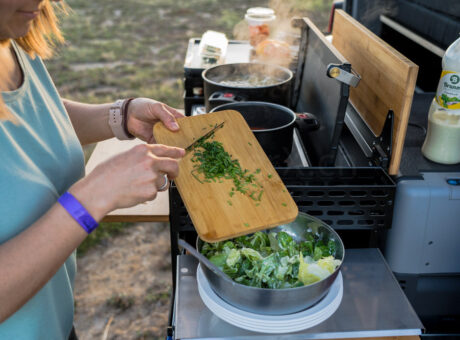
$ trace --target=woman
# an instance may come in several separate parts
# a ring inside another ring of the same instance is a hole
[[[112,210],[132,206],[155,198],[158,191],[167,190],[169,180],[178,176],[178,160],[185,155],[184,149],[150,144],[140,145],[103,163],[84,178],[84,163],[81,145],[92,143],[116,136],[121,139],[136,137],[153,144],[152,125],[160,120],[172,131],[179,129],[176,120],[181,114],[164,104],[145,98],[139,98],[98,105],[88,105],[60,99],[40,58],[50,55],[49,36],[60,37],[50,0],[0,0],[0,194],[0,339],[67,339],[71,333],[73,321],[73,285],[75,270],[75,250],[103,217]]]

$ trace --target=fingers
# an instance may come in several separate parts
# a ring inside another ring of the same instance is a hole
[[[179,126],[176,120],[176,116],[178,118],[183,116],[181,113],[176,110],[163,103],[157,103],[156,108],[156,115],[163,123],[166,127],[172,131],[176,131],[179,130]]]
[[[185,150],[181,148],[168,146],[159,144],[146,144],[147,148],[155,155],[159,157],[167,157],[171,158],[178,159],[182,158],[185,154]]]
[[[142,144],[133,148],[135,153],[137,153],[137,157],[144,162],[145,166],[153,170],[154,176],[154,181],[157,182],[159,187],[163,186],[164,180],[157,178],[163,177],[163,173],[168,175],[169,179],[173,179],[177,177],[179,173],[179,161],[185,154],[185,149],[156,144],[152,145],[146,144]]]
[[[164,173],[165,174],[167,175],[169,179],[175,179],[179,174],[179,165],[177,160],[175,159],[162,157],[162,158],[157,157],[154,162],[152,166],[152,168],[154,172],[158,173],[157,177],[161,177]],[[160,182],[159,180],[160,184],[163,184]]]
[[[171,107],[165,104],[164,104],[169,111],[173,114],[175,118],[181,118],[185,117],[184,114],[179,111],[178,110]]]

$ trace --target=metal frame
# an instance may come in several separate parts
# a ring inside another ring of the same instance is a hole
[[[378,166],[388,170],[391,158],[392,150],[392,144],[394,120],[394,114],[392,110],[389,110],[381,133],[377,137],[375,135],[356,110],[350,102],[346,109],[345,123],[348,128],[368,160],[368,166]]]

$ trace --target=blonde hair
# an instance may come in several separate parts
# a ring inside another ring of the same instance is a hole
[[[38,56],[45,59],[52,56],[54,47],[56,42],[63,42],[64,38],[58,26],[59,21],[55,11],[55,5],[51,4],[49,0],[45,0],[38,16],[33,21],[29,30],[25,36],[15,39],[15,42],[27,53],[32,57]],[[0,120],[13,120],[12,116],[5,104],[1,95],[0,96]],[[67,13],[68,8],[65,3],[60,2],[58,7],[61,13]],[[10,39],[0,41],[0,45],[7,46],[10,44]],[[0,80],[4,84],[9,80]]]

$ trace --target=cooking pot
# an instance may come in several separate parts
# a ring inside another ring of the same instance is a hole
[[[216,294],[230,304],[242,310],[254,313],[272,315],[281,315],[295,313],[306,309],[312,306],[321,300],[329,291],[339,272],[341,265],[339,265],[331,275],[313,284],[301,287],[281,289],[273,289],[253,287],[240,284],[234,281],[229,282],[220,277],[203,265],[202,267],[205,277]],[[305,213],[300,212],[298,216],[294,222],[276,227],[265,231],[266,232],[276,232],[283,231],[289,234],[292,238],[298,242],[305,240],[306,233],[320,233],[324,235],[329,239],[335,242],[336,250],[336,254],[335,258],[343,262],[345,253],[344,245],[338,234],[332,228],[322,221]],[[200,251],[204,243],[198,236],[196,248]]]
[[[225,110],[235,110],[241,113],[246,121],[266,154],[272,163],[277,164],[286,160],[291,152],[293,140],[293,130],[295,126],[302,128],[302,133],[314,130],[319,127],[319,123],[312,114],[297,114],[287,107],[273,103],[261,102],[250,102],[231,103],[220,105],[212,109],[211,112],[215,112]]]
[[[290,105],[291,80],[293,79],[293,73],[288,69],[284,67],[276,65],[260,63],[235,63],[231,64],[224,64],[215,66],[203,71],[202,76],[204,83],[204,94],[206,110],[208,112],[213,108],[219,105],[232,102],[251,101],[266,101],[275,103],[286,106]],[[256,81],[254,86],[233,85],[221,83],[230,81],[239,78],[243,79],[250,77],[261,78],[271,77],[272,81],[265,85],[264,82]],[[263,85],[256,85],[258,83]]]

